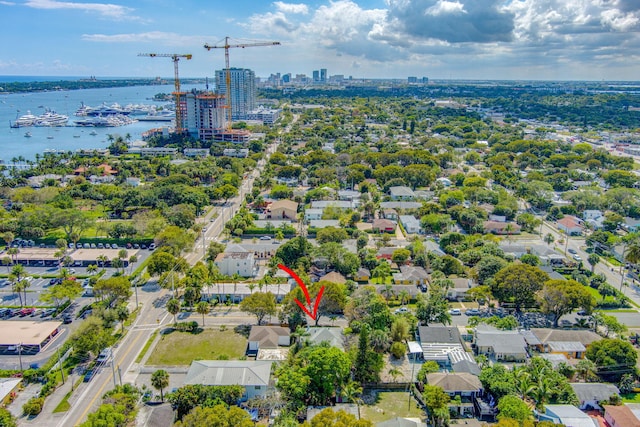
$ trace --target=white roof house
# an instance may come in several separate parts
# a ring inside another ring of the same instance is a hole
[[[194,384],[198,384],[214,386],[233,385],[245,386],[245,394],[243,398],[248,399],[257,396],[265,396],[270,385],[272,361],[235,361],[213,360],[202,360],[198,361],[193,361],[186,375],[184,382],[185,385]]]

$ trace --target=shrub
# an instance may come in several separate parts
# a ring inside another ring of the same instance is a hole
[[[44,403],[45,399],[42,397],[33,397],[23,405],[23,411],[26,415],[31,416],[35,416],[39,414],[42,410]]]
[[[175,327],[176,330],[182,332],[193,332],[197,331],[198,327],[198,323],[196,321],[192,321],[190,322],[182,322],[178,323]]]
[[[401,358],[405,355],[406,348],[404,344],[400,342],[394,342],[391,346],[390,351],[392,355],[396,358]]]

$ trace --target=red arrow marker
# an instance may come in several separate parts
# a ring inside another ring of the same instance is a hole
[[[278,268],[288,273],[298,284],[302,290],[306,298],[307,306],[306,306],[296,298],[293,299],[299,307],[310,317],[315,321],[317,320],[317,315],[319,304],[321,300],[324,290],[324,286],[321,287],[317,296],[313,307],[313,311],[311,311],[311,300],[310,295],[306,286],[302,280],[294,271],[287,267],[279,263]]]

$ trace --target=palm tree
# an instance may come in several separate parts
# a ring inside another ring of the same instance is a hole
[[[205,324],[205,314],[209,313],[210,308],[209,304],[205,301],[200,301],[196,306],[196,312],[202,315],[202,319],[203,321],[202,325],[204,328]]]
[[[393,378],[393,382],[395,383],[398,377],[402,377],[403,376],[403,372],[400,370],[394,367],[393,367],[389,369],[387,373]]]
[[[302,347],[304,339],[310,336],[311,335],[308,329],[300,326],[298,326],[295,331],[291,333],[291,338],[292,338],[295,345],[294,349],[294,353],[300,350]]]
[[[549,245],[551,245],[555,240],[554,236],[550,233],[549,232],[546,236],[545,234],[544,241]]]
[[[108,257],[105,255],[100,255],[96,257],[96,261],[99,263],[98,265],[103,268],[105,267],[107,260],[108,262]]]
[[[87,272],[91,275],[95,274],[97,271],[98,270],[98,266],[95,264],[91,264],[87,266]]]
[[[11,257],[12,263],[13,265],[14,263],[15,265],[17,256],[19,253],[20,252],[18,248],[10,248],[5,252]]]
[[[253,291],[257,286],[255,283],[249,283],[247,286],[250,291],[251,295]]]
[[[161,394],[161,401],[164,402],[163,391],[164,388],[168,387],[169,383],[169,375],[167,371],[163,370],[156,370],[152,375],[151,380],[151,384],[154,388],[159,390]]]
[[[575,365],[576,371],[579,377],[581,377],[584,382],[586,382],[591,378],[595,376],[597,371],[597,367],[595,363],[587,359],[582,359]]]
[[[385,299],[388,301],[393,295],[393,286],[390,284],[386,284],[385,283],[383,292],[385,295]]]
[[[174,324],[177,324],[176,316],[177,314],[180,310],[180,302],[175,298],[173,298],[168,301],[167,302],[166,307],[168,312],[173,315],[174,319]]]
[[[132,274],[133,264],[135,264],[138,260],[138,256],[134,254],[130,256],[128,262],[129,260],[130,274],[129,272],[130,276]]]
[[[596,265],[600,260],[600,258],[596,253],[592,253],[588,256],[587,261],[591,266],[591,273],[594,273],[594,269]]]
[[[121,323],[121,329],[123,333],[124,331],[124,324],[130,315],[129,310],[126,304],[121,304],[117,309],[116,313],[118,319]]]
[[[361,417],[360,412],[360,405],[362,401],[361,397],[363,389],[356,381],[351,381],[345,385],[342,389],[340,394],[343,398],[349,402],[356,403],[358,411],[358,419],[362,418]]]
[[[544,409],[544,404],[548,401],[548,397],[550,393],[552,387],[548,379],[541,376],[538,380],[538,382],[533,388],[531,392],[531,397],[535,400],[536,404],[536,408],[541,411]]]
[[[523,368],[519,368],[514,372],[515,382],[515,388],[518,393],[520,398],[525,401],[529,398],[534,391],[535,390],[535,386],[531,380],[531,375],[528,371]]]
[[[627,247],[626,254],[624,260],[632,264],[638,264],[640,261],[640,243],[636,243],[634,242]]]
[[[411,297],[408,291],[402,289],[398,295],[402,306],[409,302]]]

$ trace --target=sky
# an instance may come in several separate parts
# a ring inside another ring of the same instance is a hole
[[[540,80],[640,80],[640,0],[317,0],[298,2],[251,0],[113,0],[109,2],[42,0],[0,0],[0,75],[128,77],[169,77],[174,74],[170,58],[138,58],[139,53],[193,54],[193,59],[180,61],[180,75],[184,77],[212,77],[215,70],[224,68],[224,49],[205,50],[203,44],[220,45],[228,35],[231,45],[278,41],[281,45],[229,49],[231,67],[251,68],[261,78],[274,73],[311,74],[315,70],[326,67],[328,74],[357,78],[405,78],[412,76],[437,79]]]

